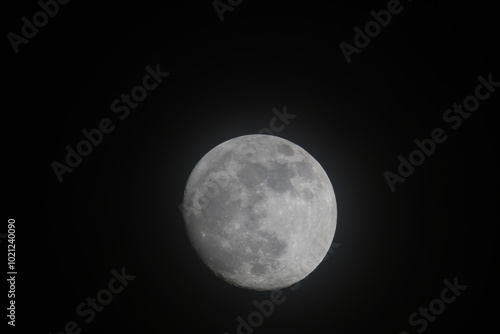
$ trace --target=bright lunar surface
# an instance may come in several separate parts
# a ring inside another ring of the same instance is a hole
[[[337,209],[333,187],[326,173],[318,162],[302,148],[287,140],[272,135],[245,135],[224,142],[209,151],[197,164],[189,177],[184,194],[183,213],[189,239],[203,261],[216,275],[237,286],[257,290],[273,290],[287,287],[303,279],[317,267],[329,250],[336,229]]]

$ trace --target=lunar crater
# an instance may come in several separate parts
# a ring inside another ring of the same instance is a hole
[[[277,149],[278,151],[279,152],[287,156],[292,156],[294,153],[294,151],[289,145],[285,144],[279,144]]]

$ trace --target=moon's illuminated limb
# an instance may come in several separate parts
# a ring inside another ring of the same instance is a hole
[[[228,140],[208,152],[197,164],[189,177],[184,194],[184,216],[189,237],[200,257],[218,276],[235,285],[256,290],[272,290],[287,287],[303,279],[315,269],[325,256],[333,239],[336,227],[337,211],[334,190],[326,173],[318,162],[300,146],[281,138],[267,135],[247,135]]]

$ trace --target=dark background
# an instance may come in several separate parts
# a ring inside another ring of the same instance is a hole
[[[445,278],[469,286],[428,328],[427,333],[484,333],[494,322],[499,307],[492,293],[497,289],[493,274],[498,226],[498,174],[496,134],[499,92],[492,94],[456,132],[445,127],[448,138],[393,194],[382,175],[386,170],[396,172],[399,155],[407,156],[415,147],[412,140],[427,138],[435,127],[443,127],[442,113],[474,92],[478,76],[491,74],[499,82],[498,15],[493,3],[483,2],[445,4],[426,1],[401,2],[405,9],[348,64],[338,46],[341,41],[353,44],[354,28],[372,20],[369,11],[387,8],[387,1],[364,2],[340,1],[244,1],[220,21],[210,1],[110,2],[74,1],[60,7],[59,13],[15,54],[6,36],[4,52],[4,108],[2,233],[6,233],[7,218],[16,218],[17,297],[16,327],[8,332],[59,333],[68,321],[77,321],[83,333],[236,333],[236,318],[256,310],[251,301],[268,299],[270,292],[256,292],[231,286],[214,276],[195,254],[188,241],[179,207],[189,173],[202,156],[219,143],[237,136],[254,133],[269,125],[273,107],[297,115],[278,135],[303,147],[323,165],[335,189],[338,207],[338,223],[334,242],[342,244],[294,291],[284,289],[286,299],[255,333],[396,333],[409,328],[408,316],[440,295]],[[50,164],[54,161],[64,162],[66,144],[74,147],[83,138],[81,130],[95,128],[103,117],[112,119],[117,128],[59,184]],[[110,111],[110,102],[142,82],[146,66],[158,65],[171,74],[122,122]],[[108,285],[112,269],[124,268],[136,278],[88,325],[75,313],[76,306]],[[30,17],[40,9],[35,1],[4,3],[4,33],[20,33],[22,16]],[[2,252],[6,252],[6,240],[1,240]]]

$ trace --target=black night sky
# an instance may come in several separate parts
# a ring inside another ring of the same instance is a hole
[[[2,293],[3,325],[9,333],[219,333],[485,333],[495,322],[499,306],[492,294],[496,287],[499,185],[496,138],[500,89],[498,38],[498,12],[489,1],[446,4],[420,0],[306,2],[233,0],[207,1],[120,2],[35,0],[4,3],[4,107],[1,244],[4,281]],[[319,161],[329,176],[337,198],[338,218],[333,251],[309,277],[293,288],[284,289],[278,303],[269,302],[271,294],[234,287],[213,275],[190,246],[179,207],[188,175],[205,153],[225,140],[270,128],[274,124],[280,127],[274,134],[298,144]],[[8,283],[8,219],[15,219],[15,298],[10,298]],[[8,324],[9,304],[15,299],[15,327]],[[290,116],[284,124],[271,120],[285,109]],[[274,305],[268,317],[255,305]],[[92,145],[78,144],[88,137],[95,141]],[[34,15],[44,7],[50,14]]]

